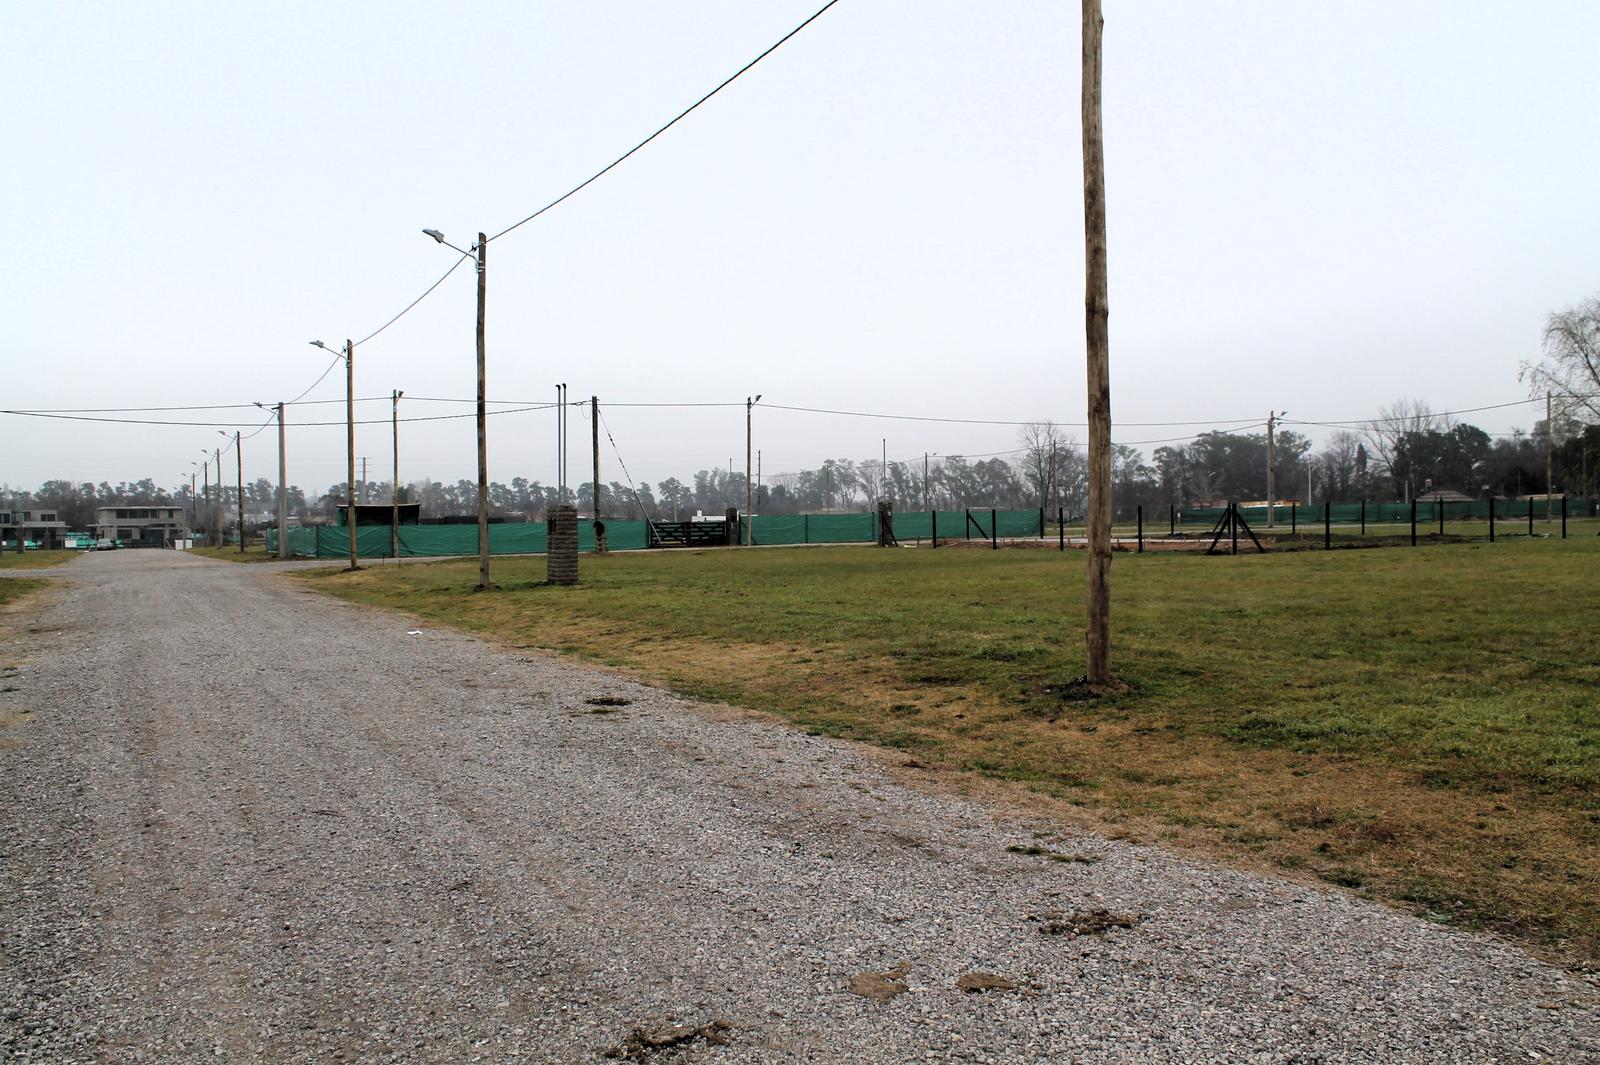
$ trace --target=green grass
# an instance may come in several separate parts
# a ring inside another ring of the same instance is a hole
[[[75,550],[45,550],[29,551],[19,554],[14,551],[0,553],[0,569],[34,569],[52,567],[66,563],[83,552]]]
[[[1138,835],[1317,877],[1410,905],[1427,883],[1427,908],[1465,924],[1492,925],[1565,953],[1593,957],[1600,942],[1600,641],[1592,591],[1600,544],[1592,532],[1567,539],[1213,558],[1174,554],[1118,555],[1113,567],[1114,667],[1126,691],[1083,700],[1072,682],[1082,672],[1083,558],[1081,552],[849,549],[585,555],[579,588],[543,587],[543,558],[495,560],[496,594],[474,592],[475,562],[453,562],[311,577],[331,593],[618,665],[686,692],[775,712],[813,732],[846,736],[907,752],[920,762],[1016,783]]]
[[[12,603],[19,601],[29,594],[48,586],[48,582],[42,580],[21,578],[6,578],[0,580],[0,607],[4,607]]]

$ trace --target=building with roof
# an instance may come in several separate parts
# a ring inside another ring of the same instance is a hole
[[[59,549],[65,546],[67,523],[59,520],[56,510],[12,510],[0,512],[0,541],[14,549],[19,533],[24,543],[33,545],[43,549]]]
[[[169,547],[190,537],[185,508],[173,505],[150,506],[111,506],[96,508],[97,538],[115,540],[124,546]]]

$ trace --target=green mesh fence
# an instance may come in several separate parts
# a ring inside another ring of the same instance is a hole
[[[1039,511],[976,510],[972,511],[906,512],[893,515],[895,537],[902,542],[931,539],[936,525],[939,539],[989,539],[997,525],[1001,539],[1038,536],[1041,530]],[[753,519],[755,545],[874,543],[879,539],[878,516],[874,513],[759,516]],[[399,557],[445,557],[477,554],[477,525],[402,525],[399,529]],[[289,529],[289,544],[292,555],[314,558],[345,558],[349,552],[348,530],[340,525]],[[489,525],[490,554],[542,554],[546,549],[546,525],[542,522],[493,524]],[[649,524],[641,520],[605,520],[607,543],[610,550],[637,550],[649,547]],[[357,553],[362,558],[391,558],[391,529],[383,526],[357,526]],[[593,523],[579,519],[579,551],[594,550]],[[276,529],[267,530],[268,553],[277,551]],[[742,519],[741,531],[747,530],[751,519]]]
[[[1492,504],[1496,521],[1527,521],[1530,500],[1500,500],[1416,501],[1416,517],[1419,525],[1438,522],[1441,508],[1445,522],[1475,520],[1487,522]],[[1369,502],[1364,505],[1359,502],[1334,502],[1329,507],[1328,521],[1340,525],[1359,525],[1364,517],[1367,524],[1410,524],[1411,503]],[[1277,525],[1320,524],[1324,521],[1324,505],[1314,504],[1308,507],[1276,507],[1274,517]],[[1213,527],[1226,512],[1223,508],[1193,508],[1178,510],[1179,525]],[[1572,518],[1594,515],[1595,500],[1567,497],[1567,515]],[[1240,506],[1239,515],[1253,527],[1265,527],[1268,509],[1264,506]],[[1546,505],[1543,499],[1531,501],[1536,522],[1545,521]],[[1167,513],[1146,514],[1147,531],[1168,519]],[[1558,498],[1551,506],[1552,517],[1559,519],[1562,503]]]

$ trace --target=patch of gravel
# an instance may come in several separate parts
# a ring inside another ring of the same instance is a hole
[[[0,945],[0,1061],[31,1062],[1068,1062],[1571,1062],[1600,1059],[1597,988],[1498,941],[1429,924],[1344,896],[1185,861],[1153,850],[1064,832],[1052,845],[1091,861],[1024,854],[1032,826],[1001,822],[975,803],[908,791],[848,746],[755,722],[719,720],[666,693],[561,662],[495,649],[468,637],[324,599],[251,567],[131,550],[76,559],[0,705]],[[569,592],[526,592],[547,610]]]

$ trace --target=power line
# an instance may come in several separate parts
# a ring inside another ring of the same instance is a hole
[[[923,422],[1021,427],[1046,423],[1069,428],[1088,427],[1086,422],[1060,422],[1047,419],[1036,419],[1023,421],[891,414],[883,413],[817,408],[767,403],[762,403],[764,408],[799,412],[874,419]],[[1243,419],[1206,419],[1202,420],[1154,422],[1117,422],[1124,427],[1183,427],[1199,425],[1213,425],[1219,422],[1239,421]],[[628,406],[628,404],[611,404],[615,406]]]
[[[386,330],[416,306],[442,284],[469,256],[462,255],[431,285],[420,295],[399,312],[377,329],[362,339],[355,342],[355,346],[359,347],[365,344]]]
[[[171,420],[117,418],[45,412],[0,409],[0,414],[58,420],[116,424],[176,426],[242,430],[254,423],[181,421]],[[405,417],[398,419],[401,423],[452,420],[474,417],[474,412],[455,414]],[[491,415],[513,414],[553,408],[554,404],[547,403],[486,412]],[[338,426],[347,425],[346,419],[337,421],[303,422],[293,423],[295,428]],[[354,424],[391,424],[390,418],[357,419]],[[251,434],[251,437],[273,421],[270,419]]]
[[[665,124],[611,162],[569,190],[519,221],[488,238],[492,242],[506,235],[550,210],[588,186],[632,156],[710,99],[816,20],[839,1],[829,0],[823,6],[785,35]]]

